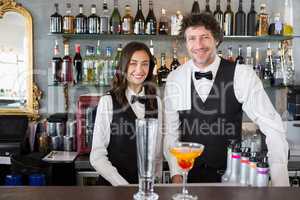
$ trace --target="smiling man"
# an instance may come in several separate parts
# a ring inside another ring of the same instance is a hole
[[[286,135],[281,118],[274,108],[263,88],[262,83],[250,66],[235,64],[221,58],[217,56],[217,46],[223,41],[223,34],[218,23],[213,16],[205,14],[191,15],[184,18],[182,25],[182,33],[185,37],[186,47],[191,59],[186,63],[170,73],[167,80],[165,91],[165,109],[166,131],[164,146],[164,153],[168,161],[171,172],[172,180],[175,184],[181,182],[182,178],[175,159],[169,152],[169,147],[177,141],[194,142],[200,143],[205,145],[205,149],[202,156],[196,160],[193,169],[189,172],[188,182],[221,182],[221,171],[225,169],[226,165],[226,144],[229,139],[241,140],[241,132],[243,111],[248,115],[250,119],[256,123],[260,129],[266,136],[272,183],[273,186],[289,186],[288,177],[287,165],[288,157],[288,145],[286,139]]]

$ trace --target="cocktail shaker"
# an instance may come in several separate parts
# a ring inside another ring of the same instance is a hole
[[[222,177],[222,182],[227,182],[229,181],[230,173],[231,175],[232,161],[232,150],[236,141],[237,140],[232,140],[234,139],[230,140],[229,139],[229,144],[227,148],[227,165],[226,170],[223,176]]]
[[[231,173],[229,178],[229,182],[232,183],[237,183],[239,182],[240,172],[240,165],[241,155],[240,144],[236,143],[232,151],[232,168]]]
[[[257,174],[256,170],[257,166],[257,153],[252,151],[251,156],[249,160],[249,175],[248,180],[249,180],[248,182],[250,186],[255,186],[256,184],[256,180]]]
[[[250,149],[251,148],[244,148],[242,154],[241,152],[240,169],[240,181],[239,181],[242,185],[246,185],[248,184],[249,168]]]
[[[256,186],[259,187],[267,187],[269,184],[269,170],[268,157],[266,157],[268,156],[264,157],[262,161],[257,164],[257,173]]]

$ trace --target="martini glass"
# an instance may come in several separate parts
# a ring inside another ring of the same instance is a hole
[[[186,189],[187,177],[189,170],[193,168],[194,163],[195,159],[201,155],[204,149],[204,145],[196,143],[182,142],[178,142],[171,146],[169,150],[172,155],[176,157],[178,165],[182,170],[183,172],[183,184],[182,193],[175,194],[172,198],[175,200],[196,200],[197,196],[190,195]]]

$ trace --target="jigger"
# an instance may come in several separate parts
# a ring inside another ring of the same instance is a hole
[[[138,168],[139,182],[139,190],[134,196],[134,200],[158,200],[158,194],[154,193],[153,184],[154,186],[155,170],[155,157],[157,149],[156,147],[157,143],[158,131],[158,120],[153,118],[149,118],[147,119],[137,119],[135,123],[136,125],[136,133],[137,155]]]

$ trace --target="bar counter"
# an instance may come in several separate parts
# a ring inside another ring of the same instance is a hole
[[[100,186],[84,187],[68,187],[64,186],[62,187],[50,186],[48,187],[0,187],[0,199],[7,200],[103,200],[129,200],[133,199],[133,194],[139,189],[135,186],[117,187],[104,187]],[[299,200],[300,196],[300,189],[294,188],[274,188],[257,188],[243,187],[197,186],[193,185],[188,187],[189,191],[193,194],[198,194],[198,200]],[[168,185],[160,186],[155,187],[155,191],[159,194],[159,199],[166,200],[170,200],[173,194],[181,191],[181,187],[176,187]]]

